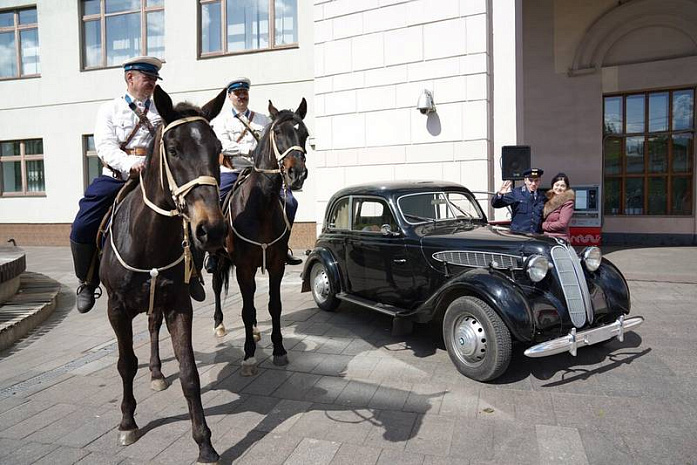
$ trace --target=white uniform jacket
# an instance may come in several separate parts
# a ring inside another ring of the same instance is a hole
[[[258,145],[256,140],[249,130],[245,131],[246,127],[240,120],[241,117],[247,122],[251,128],[260,134],[263,130],[271,121],[267,116],[260,113],[255,112],[250,122],[249,118],[252,112],[248,109],[244,114],[237,115],[234,109],[220,115],[212,121],[211,125],[219,140],[221,141],[223,154],[227,156],[248,156],[251,151]],[[224,166],[221,166],[221,172],[229,172],[234,171]]]
[[[128,137],[138,123],[138,118],[128,105],[124,94],[102,105],[99,110],[94,131],[94,137],[97,154],[104,163],[119,172],[122,180],[128,180],[131,168],[137,163],[145,160],[145,156],[130,155],[121,150],[120,146]],[[147,148],[153,138],[145,125],[141,126],[127,145],[125,149]],[[147,116],[155,128],[163,122],[152,100],[151,100]],[[140,112],[144,112],[144,103],[138,101],[133,97],[129,95],[130,99],[135,102]],[[112,176],[115,174],[108,168],[104,166],[103,175]]]

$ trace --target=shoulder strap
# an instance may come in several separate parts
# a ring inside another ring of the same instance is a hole
[[[234,116],[246,127],[237,139],[236,142],[239,143],[247,133],[249,131],[258,142],[259,139],[255,132],[247,121],[240,116],[240,112]],[[250,113],[249,122],[253,121],[255,114],[252,110]]]

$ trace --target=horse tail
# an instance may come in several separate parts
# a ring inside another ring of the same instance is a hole
[[[220,262],[218,270],[219,274],[224,290],[226,296],[228,295],[230,279],[230,274],[234,266],[232,262],[227,255],[223,256],[219,255]]]

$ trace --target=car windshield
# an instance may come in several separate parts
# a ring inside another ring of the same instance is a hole
[[[458,191],[442,191],[440,192],[429,192],[404,195],[397,200],[399,208],[406,221],[412,224],[450,220],[479,220],[483,219],[480,207],[471,195]]]

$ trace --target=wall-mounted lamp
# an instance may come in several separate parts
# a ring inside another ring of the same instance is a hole
[[[416,108],[424,115],[432,113],[436,111],[435,105],[432,93],[428,89],[424,89],[420,95],[418,99]]]

